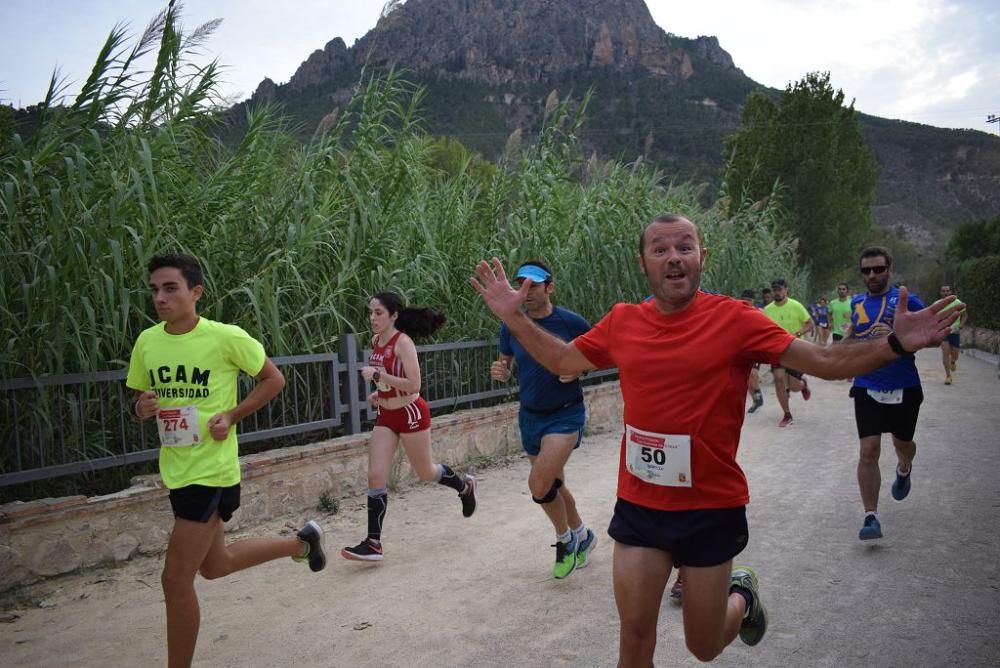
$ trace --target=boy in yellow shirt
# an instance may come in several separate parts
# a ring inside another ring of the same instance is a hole
[[[235,423],[267,404],[285,386],[284,376],[266,356],[262,345],[238,327],[212,321],[198,316],[196,305],[203,292],[203,275],[197,260],[187,255],[154,256],[148,266],[153,304],[162,322],[141,332],[133,348],[126,385],[135,392],[131,412],[140,420],[155,418],[160,438],[159,470],[165,486],[170,490],[170,501],[175,518],[161,578],[166,604],[168,660],[169,667],[190,666],[199,632],[200,612],[194,582],[196,572],[210,580],[284,556],[308,562],[314,572],[325,568],[322,528],[312,520],[293,537],[247,539],[225,545],[223,522],[228,521],[240,503],[240,471]],[[252,391],[237,404],[237,379],[241,370],[258,380]]]

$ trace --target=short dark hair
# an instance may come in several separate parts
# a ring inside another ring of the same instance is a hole
[[[147,269],[150,274],[159,269],[164,268],[174,268],[178,269],[185,280],[189,289],[198,286],[202,286],[204,282],[202,270],[201,266],[197,259],[192,256],[184,254],[166,254],[152,257],[148,264]]]
[[[754,299],[756,293],[751,289],[744,289],[741,294],[741,299]]]
[[[787,287],[787,281],[783,278],[775,278],[771,283],[771,288],[780,287]]]
[[[414,338],[422,338],[432,335],[440,329],[446,321],[446,317],[444,313],[436,309],[419,307],[409,307],[404,305],[403,297],[396,292],[388,291],[383,291],[375,294],[372,298],[378,300],[390,314],[398,314],[395,327],[399,330]]]
[[[643,228],[640,233],[639,244],[639,254],[642,255],[644,251],[645,239],[645,233],[649,226],[655,223],[665,223],[688,222],[693,222],[683,215],[670,213],[672,214],[662,214],[657,216],[648,222]],[[696,230],[700,244],[701,241],[700,232],[697,232],[697,225]]]
[[[866,258],[883,256],[886,260],[887,266],[891,267],[893,263],[892,256],[889,250],[882,246],[871,246],[864,249],[860,255],[859,262]]]
[[[849,290],[849,286],[846,282],[842,282],[837,285],[838,290],[840,287],[844,287],[844,288]]]

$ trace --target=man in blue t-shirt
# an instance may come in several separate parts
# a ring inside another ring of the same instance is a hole
[[[520,398],[519,424],[523,448],[532,464],[528,484],[534,502],[541,505],[556,531],[556,559],[553,569],[554,578],[566,578],[574,569],[586,566],[589,553],[596,544],[596,534],[585,526],[577,510],[574,497],[565,483],[564,468],[573,450],[580,445],[586,415],[581,384],[578,376],[562,377],[552,374],[531,357],[503,324],[499,336],[499,359],[491,364],[490,373],[492,379],[505,382],[512,377],[512,364],[516,364]],[[525,302],[525,313],[541,327],[564,341],[570,341],[589,330],[591,325],[580,315],[552,304],[551,296],[555,288],[551,271],[542,261],[530,260],[519,267],[515,277],[519,282],[532,281]]]
[[[853,398],[860,445],[858,480],[865,516],[858,538],[865,540],[882,538],[882,532],[877,508],[881,481],[879,458],[882,433],[891,433],[898,460],[896,475],[891,491],[894,499],[901,501],[908,495],[911,486],[910,477],[916,446],[913,437],[923,394],[913,355],[909,354],[868,374],[855,377],[850,393]],[[860,259],[860,270],[868,291],[851,299],[851,324],[843,342],[848,344],[853,339],[864,339],[887,336],[893,331],[893,322],[901,293],[900,289],[891,286],[892,270],[892,256],[886,248],[875,246],[863,250]],[[907,310],[916,311],[925,307],[917,297],[907,294]]]

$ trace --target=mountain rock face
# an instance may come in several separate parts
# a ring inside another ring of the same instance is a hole
[[[439,69],[455,77],[499,86],[514,81],[544,81],[564,71],[581,67],[626,69],[639,66],[658,76],[684,81],[695,73],[689,51],[655,24],[643,0],[408,0],[382,18],[376,27],[349,50],[339,37],[310,55],[288,83],[294,90],[321,83],[339,69],[368,62],[376,65],[403,64],[414,70]],[[693,43],[698,55],[720,67],[736,68],[729,54],[722,50],[715,38],[707,37]]]
[[[338,113],[364,67],[406,67],[409,79],[427,88],[422,113],[428,132],[455,137],[490,158],[499,155],[510,132],[520,129],[529,136],[541,126],[546,97],[553,90],[578,99],[586,89],[595,90],[580,137],[586,152],[629,161],[641,155],[673,179],[718,184],[725,136],[738,127],[741,105],[750,91],[761,88],[739,69],[715,37],[682,38],[657,27],[643,0],[406,0],[384,15],[375,27],[349,48],[338,36],[310,55],[285,85],[263,80],[251,101],[276,100],[310,132]],[[882,168],[874,214],[876,222],[930,251],[945,242],[954,226],[1000,214],[1000,139],[979,132],[946,130],[862,115],[861,124]]]

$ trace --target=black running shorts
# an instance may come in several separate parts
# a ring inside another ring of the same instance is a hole
[[[216,511],[224,522],[230,520],[234,512],[240,505],[240,484],[224,488],[193,485],[170,490],[169,496],[174,517],[196,522],[207,523]]]
[[[726,563],[742,551],[748,543],[748,528],[744,506],[732,508],[679,511],[667,511],[647,508],[618,498],[608,532],[612,539],[622,544],[659,549],[671,554],[674,566],[711,567]]]
[[[904,389],[902,402],[898,404],[883,404],[871,397],[866,388],[856,386],[851,388],[850,395],[854,400],[855,414],[859,438],[880,435],[887,432],[902,441],[912,441],[923,395],[921,387],[917,386]]]

